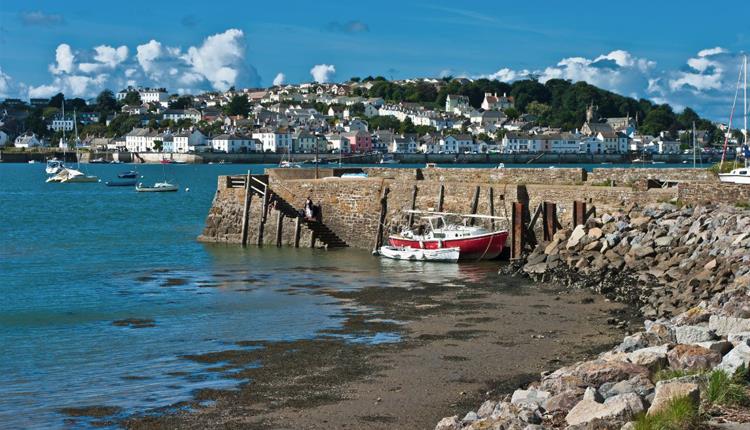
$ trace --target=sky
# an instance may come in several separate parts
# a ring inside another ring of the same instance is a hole
[[[535,76],[541,81],[556,78],[585,81],[621,94],[672,104],[677,111],[689,106],[710,119],[726,121],[730,111],[742,55],[750,49],[750,1],[651,1],[631,0],[626,2],[580,1],[394,1],[362,2],[285,0],[272,2],[225,0],[220,2],[131,0],[125,2],[81,1],[0,0],[0,97],[48,97],[62,91],[69,97],[93,97],[105,87],[116,91],[130,84],[166,87],[171,92],[180,93],[288,83],[344,81],[354,76],[380,75],[393,79],[448,76],[486,77],[509,81]]]

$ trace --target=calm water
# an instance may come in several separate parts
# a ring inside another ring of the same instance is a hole
[[[400,266],[398,270],[362,251],[330,252],[305,249],[247,248],[203,245],[196,242],[215,191],[217,175],[262,170],[264,166],[213,165],[137,166],[147,184],[165,177],[181,184],[180,193],[138,194],[130,188],[108,188],[101,184],[45,184],[44,164],[2,164],[0,170],[0,298],[0,427],[19,428],[63,427],[65,423],[59,408],[99,405],[121,406],[127,414],[188,399],[192,390],[206,386],[225,387],[238,381],[224,381],[181,355],[236,348],[232,343],[242,340],[288,340],[313,337],[320,330],[339,327],[341,305],[323,295],[284,292],[289,286],[351,288],[367,285],[407,284],[425,265]],[[84,170],[107,181],[130,166],[88,165]],[[466,277],[467,266],[437,265],[437,279]],[[133,328],[112,325],[114,321],[130,318],[153,319],[155,327]],[[368,342],[397,341],[393,334],[383,332],[369,339],[351,339]]]
[[[204,387],[228,387],[237,381],[224,381],[181,355],[236,348],[232,343],[242,340],[289,340],[314,337],[319,330],[339,327],[342,305],[320,294],[287,294],[286,288],[326,286],[345,289],[369,285],[406,285],[428,268],[432,280],[472,279],[479,282],[495,273],[494,268],[460,265],[415,265],[377,260],[364,251],[328,252],[305,249],[247,248],[204,245],[196,242],[214,193],[217,175],[262,171],[263,165],[138,165],[145,184],[164,179],[176,180],[182,189],[179,193],[139,194],[128,188],[109,188],[101,184],[46,184],[43,164],[1,164],[0,175],[0,319],[0,428],[56,428],[66,425],[59,408],[99,405],[121,406],[126,414],[189,399],[192,390]],[[131,165],[87,165],[85,171],[108,181]],[[130,318],[154,320],[154,327],[136,328],[117,326],[112,322]],[[382,333],[368,339],[351,339],[365,342],[398,341],[391,333]]]

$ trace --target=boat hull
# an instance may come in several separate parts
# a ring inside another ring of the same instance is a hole
[[[750,176],[748,175],[724,174],[720,174],[719,177],[720,181],[725,183],[748,184],[750,184]]]
[[[136,191],[139,192],[176,192],[178,191],[178,187],[174,186],[175,187],[140,187],[136,186]]]
[[[396,260],[413,261],[455,262],[459,261],[460,251],[458,248],[424,249],[402,247],[384,246],[380,248],[379,253],[384,257]]]
[[[508,231],[499,231],[476,236],[445,240],[430,240],[422,241],[409,239],[396,235],[389,237],[389,245],[396,247],[421,248],[427,249],[460,248],[460,260],[487,260],[497,258],[503,251],[508,235]]]
[[[135,186],[137,183],[136,179],[131,181],[109,181],[105,182],[105,185],[109,187],[124,187]]]

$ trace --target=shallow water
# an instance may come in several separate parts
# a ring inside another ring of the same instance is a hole
[[[11,428],[60,427],[67,421],[60,408],[102,405],[121,407],[121,416],[189,399],[193,390],[206,387],[231,388],[238,380],[222,380],[222,375],[181,356],[232,348],[242,340],[291,340],[315,337],[320,331],[338,328],[348,305],[316,292],[322,288],[348,289],[376,285],[408,285],[416,278],[447,282],[471,280],[484,283],[487,276],[495,276],[495,265],[430,265],[381,261],[364,252],[278,248],[241,248],[196,243],[215,190],[217,175],[246,172],[249,168],[260,174],[264,166],[213,165],[137,166],[146,184],[167,178],[180,184],[179,193],[142,194],[127,188],[107,188],[102,183],[80,184],[45,184],[44,165],[0,164],[0,204],[4,218],[0,225],[0,396],[0,423]],[[83,170],[107,181],[132,165],[88,165]],[[352,342],[398,342],[396,333],[378,333],[364,337],[349,337]]]

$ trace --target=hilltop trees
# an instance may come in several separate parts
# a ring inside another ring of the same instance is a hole
[[[226,107],[225,110],[228,115],[240,115],[246,117],[250,109],[250,104],[248,99],[246,95],[239,96],[234,95]]]

